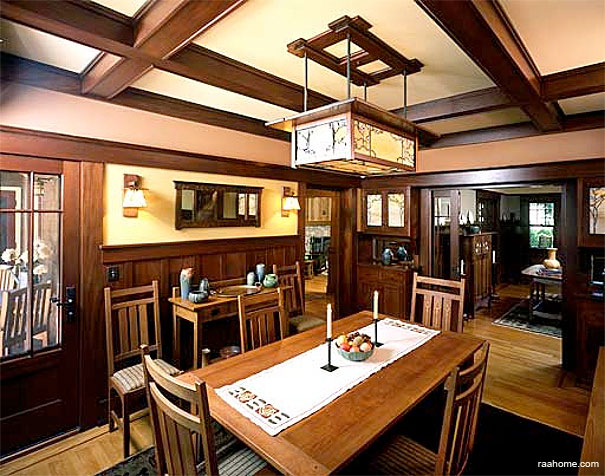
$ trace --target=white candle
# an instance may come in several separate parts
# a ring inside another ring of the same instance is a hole
[[[462,258],[461,263],[461,273],[463,276],[464,272],[464,261]]]
[[[332,307],[330,303],[328,303],[327,306],[327,339],[331,339],[332,335]]]
[[[494,263],[495,265],[496,261],[496,251],[494,251],[496,250],[492,251],[492,263]]]
[[[375,290],[373,294],[373,317],[374,319],[378,319],[378,298],[379,294],[377,290]]]

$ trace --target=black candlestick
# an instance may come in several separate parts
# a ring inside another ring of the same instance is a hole
[[[383,343],[378,342],[377,333],[377,329],[378,319],[374,317],[373,322],[374,322],[375,338],[374,346],[377,347],[379,347],[383,345]]]
[[[338,367],[331,364],[331,347],[332,339],[331,337],[326,339],[326,340],[328,347],[328,363],[320,368],[324,370],[331,372],[337,369]]]

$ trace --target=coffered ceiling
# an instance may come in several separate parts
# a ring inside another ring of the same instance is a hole
[[[421,60],[424,68],[408,78],[408,117],[442,136],[524,123],[529,134],[602,126],[605,101],[605,2],[598,0],[473,0],[455,3],[444,0],[148,0],[102,0],[83,2],[53,0],[34,2],[0,0],[0,32],[3,55],[2,79],[77,94],[88,95],[127,106],[265,135],[264,122],[302,110],[303,60],[287,52],[287,44],[299,38],[309,38],[327,30],[329,23],[343,16],[360,16],[372,25],[370,31],[407,58]],[[315,107],[346,97],[345,77],[309,61],[310,107]],[[403,112],[403,81],[399,75],[368,88],[368,100],[384,108]],[[347,46],[342,42],[329,48],[331,53],[343,57]],[[362,98],[364,89],[353,86],[352,94]],[[379,64],[364,65],[365,72],[379,69]],[[39,63],[18,61],[22,57]]]

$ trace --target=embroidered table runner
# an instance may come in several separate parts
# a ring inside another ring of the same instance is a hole
[[[420,346],[440,332],[391,318],[386,318],[378,322],[378,338],[384,345],[376,348],[370,358],[362,362],[353,362],[341,357],[332,342],[332,364],[338,367],[334,372],[328,372],[319,368],[327,363],[327,344],[323,344],[258,373],[229,385],[217,389],[217,394],[233,407],[272,436],[315,412],[386,366]],[[374,325],[371,324],[358,330],[374,338]]]

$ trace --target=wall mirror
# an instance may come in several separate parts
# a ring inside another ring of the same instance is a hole
[[[175,229],[190,228],[241,227],[260,227],[260,204],[262,187],[252,187],[190,182],[175,181],[176,196],[175,213]]]

